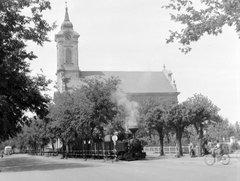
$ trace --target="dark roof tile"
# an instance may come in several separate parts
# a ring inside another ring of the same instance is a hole
[[[153,72],[133,71],[81,71],[81,76],[82,78],[92,76],[103,76],[107,78],[112,76],[117,77],[121,80],[121,84],[120,87],[127,93],[170,93],[177,92],[172,84],[171,80],[165,76],[167,76],[166,72],[164,72],[165,70],[158,72]]]

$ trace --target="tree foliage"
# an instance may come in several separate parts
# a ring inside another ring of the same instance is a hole
[[[141,116],[141,126],[147,128],[150,133],[154,130],[158,133],[159,137],[160,149],[160,155],[164,155],[164,149],[163,151],[164,141],[164,136],[169,134],[169,129],[166,123],[166,111],[167,111],[176,103],[170,99],[165,100],[161,99],[158,100],[148,99],[144,101],[142,101],[140,110]]]
[[[119,80],[116,78],[103,79],[99,77],[94,77],[87,79],[83,80],[84,82],[83,86],[79,89],[75,89],[71,91],[67,92],[60,93],[56,93],[54,97],[53,103],[50,107],[48,116],[49,120],[49,127],[48,125],[49,132],[53,133],[55,137],[61,138],[64,142],[68,143],[77,139],[85,139],[90,140],[103,138],[108,129],[114,129],[120,126],[119,123],[121,118],[120,109],[118,109],[117,104],[112,101],[111,97],[112,93],[116,91]]]
[[[217,122],[217,123],[213,125],[213,124],[208,126],[207,130],[207,134],[213,139],[216,141],[216,140],[223,141],[229,141],[228,139],[232,136],[234,136],[234,127],[229,123],[228,119],[223,119],[221,116],[219,122]]]
[[[181,104],[176,105],[168,112],[166,120],[167,120],[166,124],[171,128],[173,129],[176,135],[177,144],[180,157],[181,156],[183,156],[182,147],[182,137],[185,130],[190,124],[190,118],[189,120],[190,114],[190,110],[188,110],[186,104],[183,103]]]
[[[46,90],[48,84],[50,83],[43,74],[36,77],[31,77],[30,73],[29,65],[26,60],[32,60],[38,57],[32,52],[28,52],[26,49],[26,41],[32,41],[42,46],[45,41],[49,41],[47,33],[53,29],[55,25],[50,25],[43,19],[42,14],[45,10],[51,9],[49,1],[39,0],[34,1],[24,0],[1,0],[0,3],[0,75],[0,140],[4,140],[14,136],[21,131],[23,124],[30,120],[23,114],[27,111],[31,111],[37,113],[40,117],[45,115],[49,98],[40,92]],[[22,9],[31,8],[31,16],[27,16],[22,13]]]
[[[36,120],[32,121],[32,122],[29,126],[25,126],[25,133],[24,131],[25,138],[24,138],[27,145],[31,151],[35,152],[39,150],[39,149],[43,150],[43,149],[49,142],[49,140],[46,133],[46,125],[43,120],[37,118]]]
[[[170,9],[178,12],[175,14],[171,14],[171,20],[182,24],[183,28],[179,31],[174,31],[170,30],[170,36],[167,40],[167,43],[174,42],[175,40],[183,46],[182,48],[179,48],[182,52],[187,53],[191,50],[190,44],[193,42],[198,41],[204,34],[215,35],[222,33],[224,25],[233,26],[235,27],[235,31],[239,34],[240,30],[240,0],[202,0],[198,2],[202,4],[200,10],[197,5],[193,1],[187,0],[170,0],[169,4],[163,7],[167,9]]]
[[[240,140],[240,123],[237,121],[234,126],[235,130],[234,128],[235,134],[235,136],[234,134],[235,138],[238,138],[236,139]]]
[[[91,103],[87,98],[81,89],[77,89],[72,92],[62,92],[64,93],[57,92],[54,96],[53,103],[49,108],[49,113],[47,117],[50,119],[48,123],[48,128],[49,134],[53,134],[53,137],[57,137],[60,138],[67,143],[71,140],[74,140],[77,136],[78,135],[83,135],[88,129],[85,128],[87,123],[86,122],[90,117],[92,109],[92,105]]]
[[[214,122],[218,122],[219,121],[219,117],[218,114],[219,108],[215,105],[213,104],[211,100],[201,94],[194,94],[193,97],[188,98],[186,102],[185,100],[185,104],[187,105],[187,109],[188,109],[190,113],[190,117],[189,118],[197,133],[199,142],[198,141],[199,150],[202,150],[202,141],[203,137],[204,129],[206,129],[208,125],[212,123],[214,120]],[[201,151],[199,151],[199,154],[201,154]]]
[[[160,151],[160,155],[164,155],[163,147],[164,133],[166,126],[164,116],[165,116],[163,107],[158,106],[150,109],[146,115],[146,118],[147,126],[152,129],[156,130],[159,135],[160,147],[161,147]]]
[[[116,90],[120,82],[119,78],[111,77],[107,79],[104,79],[100,77],[96,77],[92,78],[83,80],[86,84],[82,87],[87,98],[89,99],[93,106],[91,116],[88,123],[90,130],[90,134],[92,138],[95,137],[100,136],[100,137],[104,136],[104,131],[108,131],[104,128],[108,126],[107,125],[112,123],[119,112],[118,108],[117,103],[112,100],[112,94],[117,91]]]

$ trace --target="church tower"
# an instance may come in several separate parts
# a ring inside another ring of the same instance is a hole
[[[57,44],[57,74],[56,72],[57,78],[57,88],[59,92],[67,91],[72,88],[74,87],[72,86],[79,84],[79,78],[80,72],[78,62],[78,39],[80,36],[78,33],[73,30],[73,25],[70,21],[68,12],[68,8],[66,7],[65,11],[65,15],[63,23],[61,25],[61,29],[59,33],[55,35],[55,41]]]

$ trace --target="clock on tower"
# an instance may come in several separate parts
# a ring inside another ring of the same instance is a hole
[[[71,35],[69,34],[68,33],[65,37],[66,40],[71,40]]]
[[[78,39],[80,35],[76,32],[73,29],[73,25],[70,21],[67,6],[66,8],[64,20],[61,26],[61,31],[55,35],[55,40],[57,43],[57,80],[58,84],[57,86],[59,91],[61,92],[66,90],[74,85],[77,85],[77,83],[79,75],[80,69],[79,71],[78,60]],[[66,84],[63,82],[62,77],[65,77],[65,79],[70,80]]]

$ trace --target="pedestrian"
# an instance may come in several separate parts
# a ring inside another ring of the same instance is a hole
[[[207,146],[208,142],[206,138],[203,140],[202,151],[203,149],[203,155],[207,155],[209,152],[207,150]]]
[[[194,157],[195,157],[195,155],[194,144],[191,142],[190,141],[189,148],[189,153],[191,158]]]
[[[208,152],[211,154],[213,154],[213,148],[214,150],[213,145],[213,144],[211,140],[211,139],[210,137],[207,145]]]

